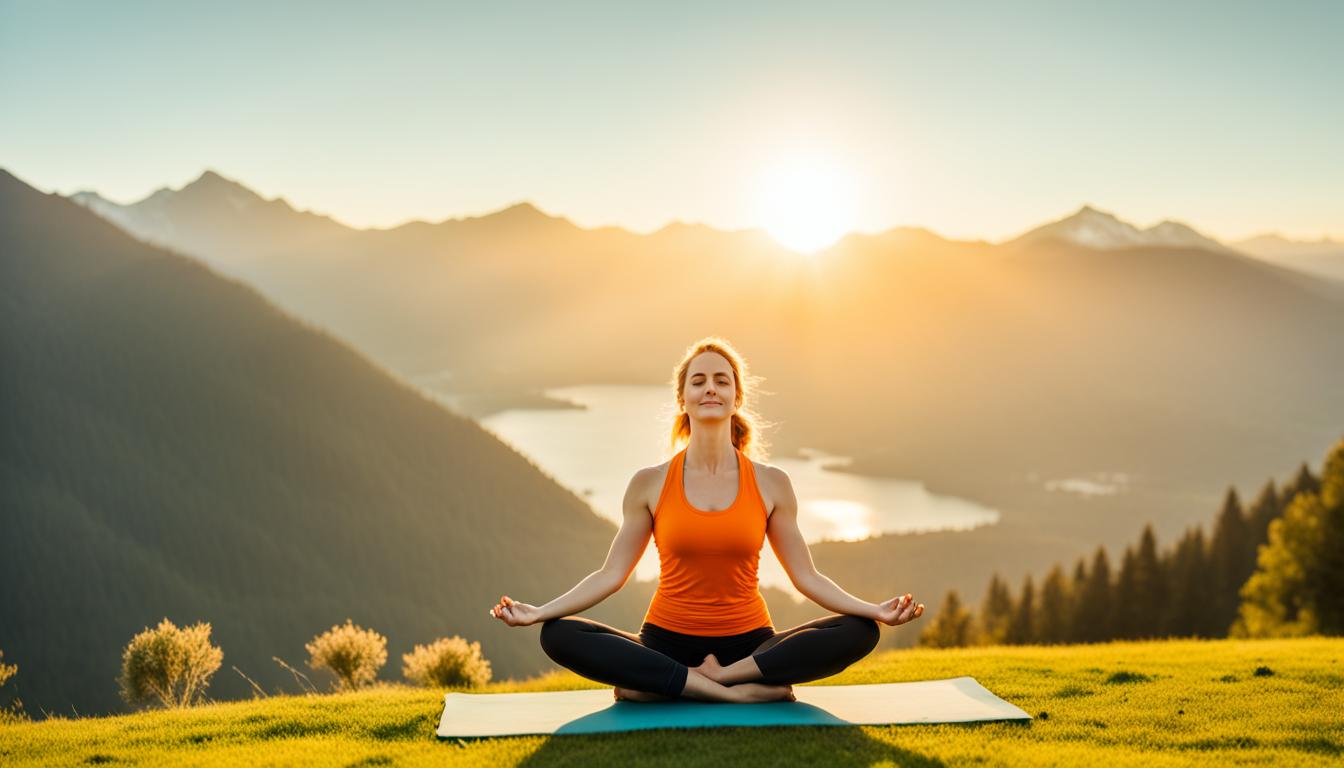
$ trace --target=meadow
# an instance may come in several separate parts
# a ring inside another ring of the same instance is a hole
[[[273,696],[246,701],[213,703],[182,711],[150,711],[112,717],[59,718],[0,726],[0,762],[7,766],[129,764],[218,765],[278,765],[285,764],[511,766],[552,765],[962,765],[1140,765],[1146,767],[1201,765],[1340,765],[1344,739],[1344,639],[1310,638],[1265,640],[1177,640],[1081,645],[898,650],[879,653],[821,684],[861,684],[970,676],[1034,716],[1031,722],[868,727],[738,728],[651,731],[577,736],[528,736],[474,740],[440,740],[434,735],[444,692],[385,684],[350,694]],[[488,692],[563,690],[595,686],[571,674],[559,672],[525,680],[490,683]]]

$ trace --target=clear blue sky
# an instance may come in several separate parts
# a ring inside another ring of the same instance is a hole
[[[1000,239],[1088,203],[1145,226],[1168,216],[1229,239],[1271,230],[1306,239],[1344,232],[1344,2],[1062,2],[686,3],[427,3],[81,2],[0,0],[0,165],[47,191],[94,189],[121,203],[188,181],[209,166],[258,190],[360,227],[483,213],[524,199],[585,225],[615,224],[646,232],[676,218],[731,228],[755,226],[754,183],[769,164],[803,151],[850,169],[859,183],[857,226],[866,231],[918,224],[949,236]]]

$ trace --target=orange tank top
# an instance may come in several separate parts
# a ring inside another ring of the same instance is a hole
[[[660,560],[660,578],[644,621],[675,632],[708,636],[734,635],[773,625],[758,585],[758,561],[765,536],[767,512],[755,480],[753,463],[736,448],[739,470],[738,493],[732,504],[724,510],[710,512],[694,508],[685,496],[683,474],[685,448],[673,457],[654,514],[653,533]]]

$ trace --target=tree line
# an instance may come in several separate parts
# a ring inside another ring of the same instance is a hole
[[[1151,523],[1145,526],[1137,543],[1126,547],[1117,566],[1100,546],[1091,558],[1079,558],[1071,571],[1057,562],[1038,585],[1029,574],[1015,593],[998,574],[993,575],[977,612],[965,604],[956,590],[949,591],[938,614],[919,637],[920,645],[935,647],[1005,644],[1058,644],[1169,637],[1270,636],[1300,634],[1344,634],[1344,444],[1342,440],[1329,452],[1319,479],[1305,463],[1283,488],[1270,479],[1247,507],[1234,487],[1229,488],[1208,536],[1202,526],[1190,527],[1174,545],[1160,550]]]

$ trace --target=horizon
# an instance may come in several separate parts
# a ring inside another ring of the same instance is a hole
[[[580,8],[456,8],[407,4],[384,7],[241,4],[220,9],[147,2],[116,8],[58,3],[0,3],[0,97],[11,109],[0,131],[0,160],[36,187],[65,194],[89,188],[116,202],[189,183],[205,154],[262,194],[362,229],[485,214],[524,199],[586,228],[613,226],[644,234],[680,220],[728,231],[767,228],[777,236],[808,205],[846,198],[822,232],[801,233],[797,243],[816,243],[841,230],[871,235],[899,227],[923,227],[950,239],[1000,241],[1085,204],[1141,223],[1173,219],[1229,242],[1272,232],[1296,241],[1344,240],[1344,156],[1334,128],[1344,121],[1344,57],[1332,34],[1344,24],[1344,5],[1305,1],[1271,7],[1250,3],[1128,3],[1109,6],[871,4],[828,10],[805,5],[649,8],[597,3]],[[798,167],[827,167],[826,189],[763,211],[769,179],[806,176]]]
[[[765,227],[757,225],[733,229],[722,228],[706,222],[672,219],[654,229],[642,231],[617,224],[587,226],[566,213],[547,210],[530,199],[520,199],[486,211],[451,215],[430,219],[420,218],[406,219],[388,226],[358,226],[329,213],[296,206],[288,195],[266,196],[244,181],[207,165],[200,173],[178,186],[160,185],[143,195],[129,200],[116,200],[95,189],[81,189],[68,192],[45,188],[15,174],[15,177],[39,190],[71,199],[80,194],[93,194],[106,201],[124,207],[136,205],[163,191],[177,193],[211,173],[228,183],[237,184],[267,202],[282,200],[298,213],[325,217],[344,227],[359,231],[389,231],[413,224],[438,224],[487,218],[521,206],[528,206],[547,217],[561,220],[579,229],[590,231],[613,228],[640,236],[649,236],[675,226],[705,227],[724,234],[753,233],[770,236]],[[1276,238],[1299,244],[1344,244],[1344,240],[1326,236],[1313,240],[1289,237],[1278,231],[1262,231],[1243,237],[1234,238],[1200,229],[1178,218],[1169,216],[1146,224],[1127,218],[1125,214],[1083,201],[1069,212],[1036,223],[1023,226],[1008,236],[995,240],[956,238],[920,224],[905,224],[874,231],[848,230],[833,245],[852,235],[874,237],[900,230],[924,231],[949,242],[982,242],[992,245],[1001,245],[1041,227],[1077,216],[1088,209],[1144,231],[1164,223],[1174,223],[1192,227],[1199,233],[1226,245],[1231,245],[1263,238]],[[0,170],[9,170],[0,164]]]

